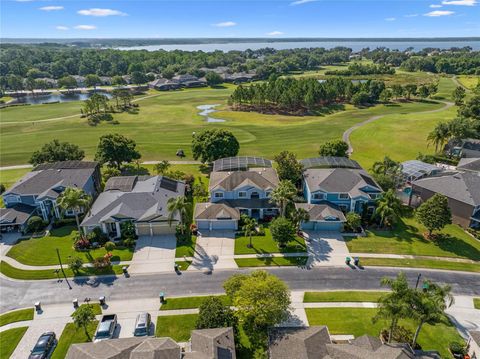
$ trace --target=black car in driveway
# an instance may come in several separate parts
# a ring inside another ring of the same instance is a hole
[[[35,346],[32,350],[30,356],[29,354],[29,359],[45,359],[50,357],[56,344],[56,336],[54,332],[46,332],[41,335],[37,342]]]

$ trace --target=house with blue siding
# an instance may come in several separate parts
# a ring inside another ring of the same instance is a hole
[[[369,212],[373,213],[376,199],[382,194],[382,189],[370,175],[362,169],[344,168],[310,168],[305,170],[303,177],[303,191],[306,202],[310,204],[331,204],[340,209],[343,213],[354,212],[361,214],[366,206]]]
[[[15,230],[23,231],[29,218],[34,215],[39,215],[46,221],[55,218],[59,219],[63,216],[73,216],[75,212],[68,210],[64,213],[57,207],[56,200],[67,187],[80,188],[95,199],[100,190],[101,181],[99,164],[95,162],[73,161],[65,161],[63,162],[49,163],[41,164],[25,175],[3,194],[3,200],[5,207],[0,210],[0,227],[4,230],[10,231]]]

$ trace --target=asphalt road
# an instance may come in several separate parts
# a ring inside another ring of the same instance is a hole
[[[234,273],[245,273],[250,270],[218,270],[209,275],[195,272],[186,272],[180,275],[170,273],[151,275],[138,275],[130,277],[104,278],[97,280],[91,280],[87,278],[70,280],[71,291],[65,281],[59,283],[55,280],[28,282],[9,281],[4,278],[0,278],[0,312],[22,307],[31,306],[37,301],[47,304],[71,302],[72,298],[78,298],[82,302],[84,298],[89,297],[95,300],[100,296],[106,296],[107,300],[118,300],[148,298],[158,297],[159,293],[163,291],[167,296],[214,294],[222,292],[222,282]],[[302,269],[298,268],[272,268],[268,270],[286,282],[292,290],[349,290],[376,289],[380,288],[379,281],[384,276],[395,276],[400,269],[380,268],[368,268],[364,270],[358,270],[338,268],[329,268]],[[407,275],[412,284],[415,285],[418,273],[422,273],[422,278],[427,278],[437,282],[451,284],[454,294],[463,295],[475,295],[480,296],[480,274],[456,272],[402,269]]]

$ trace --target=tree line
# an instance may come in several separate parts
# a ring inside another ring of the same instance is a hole
[[[391,74],[391,75],[395,74],[395,69],[385,64],[364,64],[356,62],[350,65],[349,65],[347,69],[343,70],[338,70],[326,71],[324,75],[348,76],[357,75],[361,75],[384,74]]]

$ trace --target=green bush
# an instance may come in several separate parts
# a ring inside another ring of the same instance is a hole
[[[46,224],[41,217],[37,216],[33,216],[27,220],[27,228],[28,232],[37,232],[46,227]]]
[[[100,244],[100,245],[104,245],[108,240],[108,236],[104,233],[103,232],[100,227],[96,227],[91,232],[87,234],[87,238],[91,244],[96,242]]]
[[[453,342],[449,344],[449,348],[452,353],[455,354],[462,354],[462,355],[466,354],[466,349],[464,344],[456,342]]]
[[[295,239],[296,231],[295,227],[291,221],[283,217],[278,217],[272,221],[270,225],[270,229],[272,236],[273,240],[277,242],[280,247],[285,247],[287,243],[291,242]]]

